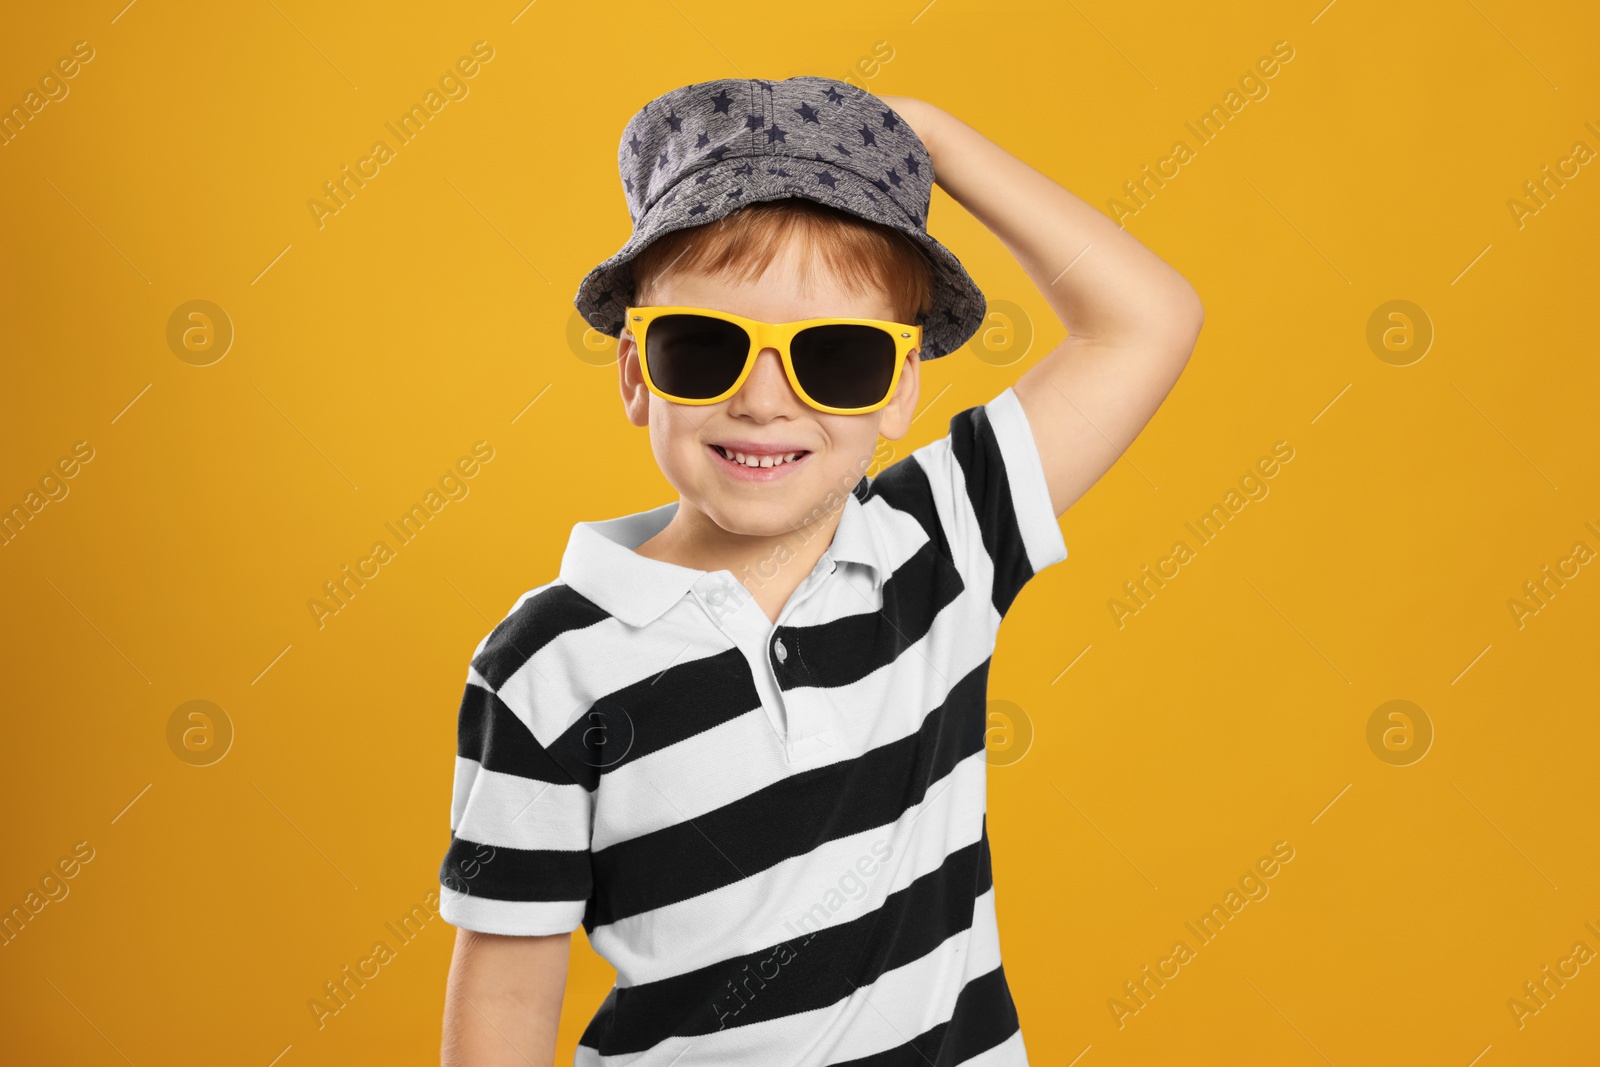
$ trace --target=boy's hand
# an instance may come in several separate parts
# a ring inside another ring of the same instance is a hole
[[[1014,384],[1041,456],[1055,514],[1059,517],[1109,469],[1152,417],[1186,365],[1204,319],[1196,290],[1176,271],[1109,218],[945,110],[912,97],[878,97],[904,119],[929,149],[937,184],[992,231],[1014,255],[1070,334]]]
[[[924,101],[909,97],[878,95],[877,98],[894,111],[909,125],[928,150],[935,163],[934,172],[938,175],[937,159],[933,139],[934,128],[938,121],[939,109]]]

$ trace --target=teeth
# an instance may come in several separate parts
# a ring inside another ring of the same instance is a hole
[[[724,456],[739,464],[755,468],[766,468],[793,461],[801,454],[797,452],[785,454],[756,456],[750,456],[743,453],[725,449],[717,446]]]

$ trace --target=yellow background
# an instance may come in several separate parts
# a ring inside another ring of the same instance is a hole
[[[452,929],[436,919],[320,1031],[306,1003],[431,890],[446,843],[456,711],[471,650],[520,593],[553,577],[571,525],[670,501],[642,432],[623,421],[612,367],[568,341],[575,287],[629,232],[614,156],[623,123],[650,97],[693,80],[823,74],[942,105],[1100,208],[1160,158],[1280,40],[1295,56],[1127,225],[1199,289],[1208,318],[1189,370],[1128,455],[1062,520],[1071,558],[1033,581],[1004,627],[990,687],[1032,722],[1032,748],[993,771],[989,812],[1005,964],[1035,1064],[1557,1064],[1595,1062],[1600,965],[1592,961],[1520,1029],[1506,1003],[1600,925],[1595,772],[1600,570],[1592,561],[1520,628],[1506,603],[1581,540],[1600,551],[1593,298],[1600,178],[1592,161],[1520,229],[1506,203],[1581,140],[1600,150],[1599,18],[1580,3],[1270,4],[812,3],[785,15],[744,3],[333,5],[292,0],[222,5],[106,2],[13,10],[0,41],[0,100],[9,108],[82,39],[96,55],[0,154],[4,214],[0,504],[12,508],[82,439],[96,455],[0,554],[6,621],[2,908],[14,908],[79,840],[96,854],[0,955],[0,1057],[11,1063],[308,1065],[435,1062]],[[1030,352],[985,362],[969,350],[928,366],[923,415],[897,454],[939,436],[956,410],[991,399],[1064,334],[1002,245],[938,190],[931,221],[993,301],[1018,305],[1036,330]],[[496,450],[469,487],[320,631],[305,605],[481,439]],[[480,39],[495,49],[469,88],[319,230],[307,204]],[[1213,543],[1120,629],[1107,605],[1281,439],[1296,454]],[[1269,889],[1119,1029],[1107,1003],[1154,963],[1279,840],[1295,849]],[[168,317],[196,298],[221,306],[237,334],[219,363],[192,367],[167,347]],[[220,763],[191,767],[167,746],[167,720],[190,699],[220,705],[236,733]],[[1367,746],[1368,717],[1391,698],[1418,704],[1436,734],[1420,763],[1386,764]],[[1396,298],[1421,306],[1436,334],[1424,359],[1400,368],[1366,343],[1368,316]],[[565,1062],[612,977],[578,934],[557,1062]]]

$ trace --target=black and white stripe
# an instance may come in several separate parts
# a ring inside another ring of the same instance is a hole
[[[1067,556],[1030,429],[1011,388],[950,418],[949,435],[916,450],[849,494],[828,553],[773,626],[740,586],[733,613],[706,610],[714,575],[651,560],[631,550],[669,522],[677,504],[575,528],[557,580],[526,593],[475,652],[460,712],[449,850],[441,867],[442,915],[458,927],[531,936],[585,929],[591,943],[618,971],[616,984],[581,1038],[578,1064],[1023,1065],[1026,1057],[1000,960],[985,820],[985,709],[988,667],[1000,621],[1030,577]]]

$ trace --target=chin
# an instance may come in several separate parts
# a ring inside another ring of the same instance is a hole
[[[775,499],[760,501],[742,500],[719,494],[715,500],[702,498],[694,503],[722,529],[731,534],[750,537],[777,537],[792,533],[807,520],[810,509],[801,503],[787,499]]]

